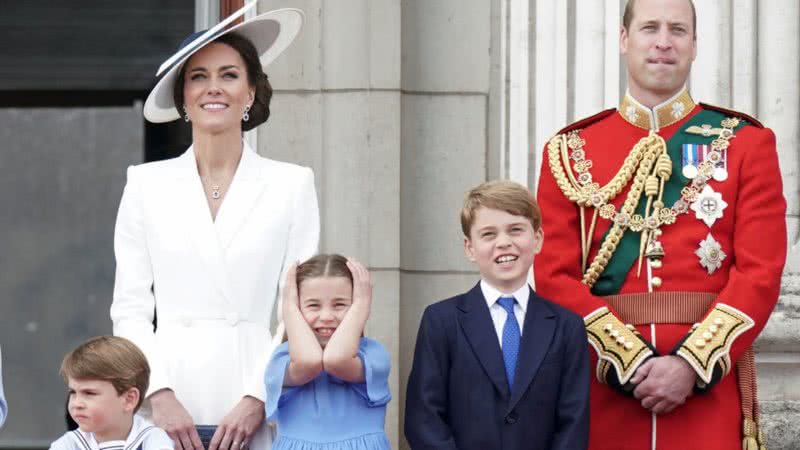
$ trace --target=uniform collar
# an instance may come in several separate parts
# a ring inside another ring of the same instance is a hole
[[[530,293],[530,289],[527,282],[522,285],[519,289],[514,292],[508,293],[504,293],[499,290],[481,278],[480,287],[488,306],[490,307],[496,303],[501,296],[513,296],[516,300],[523,312],[525,312],[527,308]]]
[[[636,100],[627,91],[620,104],[619,113],[626,121],[639,128],[657,130],[666,127],[679,121],[692,112],[696,105],[689,93],[687,88],[685,87],[671,98],[651,109],[643,105]]]

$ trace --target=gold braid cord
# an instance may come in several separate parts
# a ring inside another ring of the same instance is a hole
[[[571,131],[565,135],[556,135],[548,142],[548,162],[556,183],[567,198],[578,205],[581,215],[582,282],[591,288],[606,268],[627,228],[634,232],[643,232],[640,247],[640,268],[642,257],[657,258],[663,257],[663,250],[657,240],[661,233],[660,226],[674,224],[679,215],[688,213],[690,204],[694,202],[712,175],[715,165],[722,157],[720,152],[729,147],[729,141],[734,135],[733,130],[739,123],[738,118],[727,118],[722,121],[722,130],[719,137],[711,143],[712,150],[698,168],[698,175],[681,192],[681,198],[668,208],[663,203],[664,184],[670,177],[672,170],[672,162],[666,152],[666,141],[653,131],[634,145],[617,174],[603,187],[593,180],[590,171],[593,162],[586,158],[584,147],[586,141],[579,136],[579,130]],[[612,226],[588,269],[586,265],[592,241],[596,217],[598,212],[600,217],[612,221]],[[618,213],[609,201],[618,195],[631,180],[633,179],[628,195]],[[648,198],[645,215],[634,214],[643,192]],[[584,207],[596,208],[587,234]],[[570,169],[570,159],[575,163]],[[573,151],[568,155],[567,146]]]
[[[666,149],[665,140],[652,132],[651,135],[639,141],[634,148],[640,146],[644,147],[644,154],[635,175],[630,189],[619,214],[614,217],[614,222],[611,229],[604,240],[596,256],[584,275],[582,282],[588,286],[592,287],[608,264],[616,249],[625,230],[628,225],[643,192],[645,181],[652,170],[656,160]]]
[[[548,147],[549,166],[557,184],[567,198],[581,206],[591,206],[600,207],[621,192],[630,180],[642,157],[644,145],[636,145],[626,158],[621,168],[608,184],[601,187],[596,183],[591,182],[581,186],[574,178],[571,172],[566,172],[564,166],[569,167],[569,161],[570,157],[566,155],[566,142],[561,142],[566,140],[576,148],[581,148],[585,142],[579,137],[577,131],[569,134],[567,138],[562,135],[557,135],[550,140]],[[580,167],[579,163],[584,160],[579,156],[576,166]],[[651,137],[647,136],[643,141]],[[590,168],[590,163],[586,169]]]
[[[548,145],[548,158],[551,171],[557,184],[567,198],[582,207],[588,206],[600,209],[601,216],[608,218],[613,218],[614,224],[606,237],[592,263],[585,272],[582,282],[591,287],[606,267],[632,217],[643,191],[645,183],[659,156],[665,152],[666,144],[662,138],[653,132],[640,140],[629,153],[617,174],[605,185],[600,187],[598,183],[591,181],[591,176],[580,178],[587,175],[592,162],[583,159],[584,154],[582,149],[584,142],[575,131],[566,136],[558,135],[551,139]],[[607,202],[619,194],[632,178],[633,183],[619,214],[612,213],[612,217],[604,212],[613,206]],[[569,159],[576,160],[575,168],[579,175],[579,182],[569,171]],[[565,143],[574,148],[573,156],[567,156]],[[591,242],[591,236],[581,238]],[[584,251],[588,253],[588,243]]]

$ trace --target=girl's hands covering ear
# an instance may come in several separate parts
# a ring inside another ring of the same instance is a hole
[[[370,274],[368,270],[360,263],[352,258],[348,258],[347,265],[353,276],[353,306],[357,305],[365,310],[368,317],[372,299],[372,288]]]

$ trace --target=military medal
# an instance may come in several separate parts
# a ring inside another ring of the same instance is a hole
[[[715,180],[720,182],[726,180],[728,176],[727,167],[727,153],[726,149],[722,148],[715,149],[708,145],[700,144],[683,144],[682,149],[682,157],[683,161],[682,168],[682,173],[685,178],[690,179],[694,179],[698,173],[698,168],[706,159],[712,163],[714,168],[711,177]]]
[[[702,147],[708,147],[707,145],[689,144],[683,144],[682,149],[682,173],[685,178],[692,179],[696,177],[698,173],[698,166],[700,165],[702,156],[704,155]]]
[[[722,251],[721,246],[713,237],[710,232],[705,239],[701,241],[698,248],[695,253],[700,259],[700,265],[707,270],[709,275],[710,275],[722,266],[722,261],[726,258],[726,254]]]
[[[695,213],[696,217],[706,223],[710,228],[716,220],[723,217],[723,210],[727,207],[727,203],[722,199],[722,195],[714,190],[709,185],[705,185],[695,200],[690,207]]]
[[[715,149],[707,152],[705,157],[714,164],[714,170],[712,174],[713,179],[720,182],[724,181],[728,178],[727,165],[727,153],[726,149]]]

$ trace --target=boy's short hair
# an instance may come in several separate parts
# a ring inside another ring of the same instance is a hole
[[[496,180],[482,183],[468,192],[461,213],[461,226],[465,237],[470,238],[471,229],[474,223],[477,210],[482,207],[504,211],[510,214],[527,218],[535,231],[539,231],[541,224],[541,213],[538,205],[534,197],[528,189],[520,184],[509,180]]]
[[[143,401],[149,385],[150,369],[146,357],[138,347],[127,339],[115,336],[99,336],[90,339],[65,355],[60,370],[61,375],[67,383],[68,378],[102,380],[110,382],[114,387],[119,396],[135,386],[139,391],[140,397],[134,412],[138,410]]]

